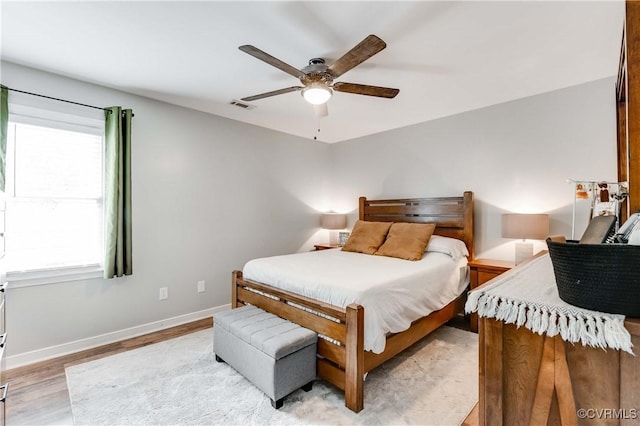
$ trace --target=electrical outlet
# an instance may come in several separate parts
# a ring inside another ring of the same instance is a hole
[[[197,282],[197,292],[202,293],[200,292],[205,292],[205,281],[203,280]]]
[[[168,287],[161,287],[159,290],[159,300],[163,300],[168,299]]]

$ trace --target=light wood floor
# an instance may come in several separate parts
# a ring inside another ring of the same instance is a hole
[[[90,361],[112,355],[212,327],[212,319],[209,318],[107,345],[6,371],[6,377],[9,384],[9,390],[6,403],[6,425],[72,425],[73,421],[70,402],[65,373],[66,367]],[[464,421],[462,426],[478,426],[478,405]],[[468,329],[464,322],[453,320],[448,324],[455,327]]]
[[[6,424],[11,425],[72,425],[73,421],[65,373],[65,367],[90,361],[197,331],[212,327],[212,319],[208,318],[115,343],[6,371],[6,376],[9,386],[6,404]]]

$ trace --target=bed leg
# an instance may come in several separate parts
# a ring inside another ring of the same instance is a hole
[[[239,307],[237,296],[237,281],[242,278],[242,272],[237,270],[236,270],[232,272],[232,286],[231,291],[232,295],[231,306],[232,309]]]
[[[364,403],[363,399],[364,385],[364,309],[361,305],[352,304],[346,307],[346,324],[347,328],[346,343],[345,392],[345,403],[346,407],[355,412],[362,411]]]

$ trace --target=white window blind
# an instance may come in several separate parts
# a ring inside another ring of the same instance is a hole
[[[91,265],[98,265],[102,262],[103,246],[103,137],[96,131],[72,131],[64,129],[61,123],[51,122],[48,126],[28,124],[14,121],[9,120],[7,156],[6,266],[8,272],[35,271]]]

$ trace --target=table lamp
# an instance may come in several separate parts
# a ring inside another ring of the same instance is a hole
[[[329,212],[321,214],[321,227],[324,229],[330,230],[329,237],[329,245],[338,245],[338,235],[337,230],[342,230],[346,228],[346,214],[342,214],[333,212]]]
[[[515,261],[516,265],[533,257],[533,243],[525,241],[528,239],[541,240],[547,238],[549,231],[549,218],[547,214],[502,214],[502,237],[507,238],[522,239],[522,242],[516,243]]]

